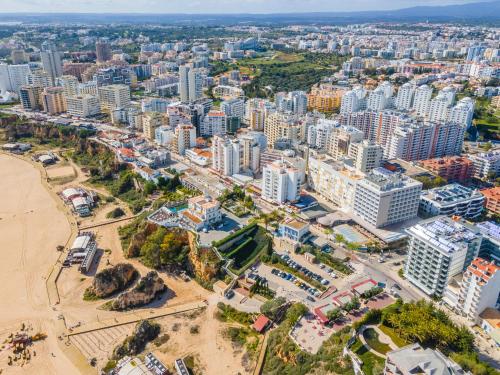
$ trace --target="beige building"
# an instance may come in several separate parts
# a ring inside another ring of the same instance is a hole
[[[274,148],[277,141],[287,140],[293,143],[301,141],[305,139],[305,127],[303,123],[299,121],[296,115],[286,113],[276,112],[269,115],[265,120],[264,133],[267,139],[268,148]]]
[[[66,96],[67,111],[71,116],[82,117],[90,117],[96,115],[100,112],[100,104],[98,98],[94,96],[87,94],[83,94],[85,95]]]
[[[308,96],[308,110],[316,110],[322,112],[332,112],[340,108],[341,102],[342,97],[347,90],[344,88],[337,87],[332,85],[323,84],[318,87],[313,87],[310,94]]]
[[[154,112],[143,114],[142,119],[143,133],[146,138],[150,140],[155,140],[155,129],[166,124],[166,119],[164,115],[160,113]]]
[[[184,155],[187,150],[196,146],[196,130],[193,125],[189,124],[181,124],[176,127],[174,131],[174,135],[171,148],[172,152],[176,153],[180,155]]]
[[[61,87],[53,87],[45,89],[42,95],[42,99],[43,107],[44,111],[52,115],[66,112],[67,110],[66,102],[64,96],[64,89]]]
[[[113,85],[103,86],[98,89],[99,97],[100,102],[102,110],[107,111],[118,108],[126,108],[130,106],[130,90],[129,86],[120,84]]]

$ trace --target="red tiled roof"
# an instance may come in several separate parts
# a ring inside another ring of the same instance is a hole
[[[261,314],[258,317],[252,326],[257,332],[261,332],[264,331],[267,326],[270,322],[270,320],[265,316]]]

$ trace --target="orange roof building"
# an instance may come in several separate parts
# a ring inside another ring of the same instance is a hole
[[[481,192],[485,198],[485,206],[487,210],[495,214],[500,214],[500,187],[495,187],[489,189],[481,190]]]

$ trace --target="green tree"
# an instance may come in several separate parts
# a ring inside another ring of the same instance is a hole
[[[330,322],[334,322],[341,318],[342,316],[342,312],[340,308],[335,308],[333,309],[328,311],[326,315]]]

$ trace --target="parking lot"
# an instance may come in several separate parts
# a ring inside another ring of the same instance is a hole
[[[205,234],[204,230],[199,232],[200,240],[201,245],[209,246],[214,241],[218,241],[226,237],[233,231],[235,231],[248,224],[248,218],[239,218],[226,210],[222,209],[222,212],[225,216],[220,224],[215,226],[215,229],[209,229]]]
[[[273,268],[265,264],[260,264],[253,268],[251,272],[267,279],[269,288],[276,291],[276,296],[281,296],[290,301],[295,301],[303,303],[310,308],[313,308],[317,302],[315,297],[308,293],[295,284],[292,280],[288,280],[278,275],[272,273]],[[308,287],[312,287],[309,284]]]

